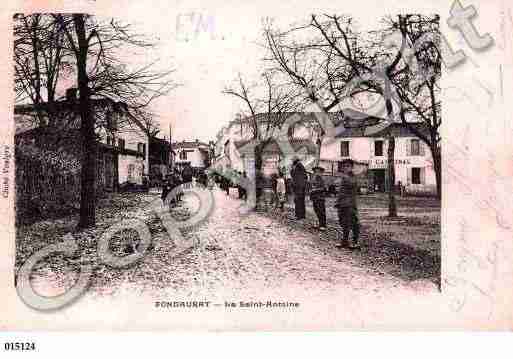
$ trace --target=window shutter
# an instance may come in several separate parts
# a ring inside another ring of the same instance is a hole
[[[412,184],[412,168],[407,168],[407,184],[410,185]],[[408,145],[410,142],[411,141],[407,141]]]
[[[424,143],[421,141],[419,141],[420,152],[420,156],[425,156],[425,143]]]
[[[421,168],[420,171],[420,182],[423,186],[424,185],[426,184],[425,177],[425,168]]]
[[[406,156],[411,156],[412,141],[411,139],[407,139],[405,142],[406,146]]]

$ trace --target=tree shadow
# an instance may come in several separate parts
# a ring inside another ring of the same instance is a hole
[[[410,282],[418,280],[427,280],[432,282],[440,288],[441,278],[441,256],[433,253],[428,250],[416,248],[405,243],[394,239],[391,232],[377,232],[369,224],[361,224],[360,242],[361,250],[340,249],[335,246],[341,238],[342,232],[338,223],[332,219],[328,219],[328,231],[319,233],[314,227],[318,224],[314,215],[307,209],[307,218],[303,221],[296,221],[292,209],[282,213],[270,212],[262,214],[287,226],[316,235],[312,246],[323,248],[327,254],[338,260],[343,260],[349,256],[353,262],[363,268],[370,269],[378,273],[391,275],[403,281]],[[412,230],[411,227],[404,230]]]

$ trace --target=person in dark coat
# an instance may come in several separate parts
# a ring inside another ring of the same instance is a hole
[[[207,174],[203,171],[198,175],[198,182],[202,184],[205,187],[207,187],[208,178]]]
[[[263,192],[265,178],[261,170],[257,170],[255,174],[255,180],[256,200],[256,204],[257,208],[260,208]]]
[[[165,181],[164,180],[161,196],[162,201],[166,204],[166,199],[170,192],[173,190],[174,186],[172,175],[168,175]],[[174,200],[172,199],[170,204],[172,204]]]
[[[249,180],[245,171],[243,171],[241,177],[239,187],[240,185],[241,194],[240,198],[245,201],[247,201],[247,189],[249,185]]]
[[[358,216],[357,201],[358,187],[358,183],[353,171],[354,162],[350,159],[345,159],[342,163],[343,176],[340,183],[336,206],[338,210],[338,215],[339,223],[343,230],[343,237],[341,242],[336,246],[341,247],[348,247],[351,249],[359,249],[360,247],[358,242],[360,231],[360,226]],[[349,234],[351,230],[353,234],[353,239],[351,243],[349,243]]]
[[[272,196],[272,202],[273,204],[278,205],[279,201],[278,200],[277,190],[278,178],[279,177],[278,173],[273,173],[271,175]]]
[[[293,161],[291,171],[292,183],[292,187],[294,195],[295,211],[295,215],[297,220],[305,219],[305,195],[307,184],[307,174],[305,169],[299,158],[295,158]]]
[[[186,164],[183,169],[182,172],[181,177],[182,175],[182,180],[183,184],[188,184],[192,183],[193,173],[193,171],[190,165],[188,164]]]
[[[222,182],[223,190],[226,191],[226,195],[229,196],[230,192],[231,183],[230,179],[226,176],[223,176],[221,180]]]
[[[241,184],[242,179],[242,175],[240,171],[237,171],[236,174],[235,180],[235,184],[237,188],[238,194],[238,199],[242,199],[243,197],[243,188]]]
[[[314,173],[310,193],[310,198],[313,204],[313,207],[319,221],[319,225],[318,229],[321,231],[326,231],[326,207],[325,203],[326,189],[324,181],[322,177],[322,173],[324,172],[324,168],[317,166],[312,169]]]
[[[173,189],[182,185],[183,183],[182,178],[178,170],[175,170],[172,176],[172,181]],[[176,201],[180,202],[182,199],[183,192],[181,190],[177,190],[176,197]]]

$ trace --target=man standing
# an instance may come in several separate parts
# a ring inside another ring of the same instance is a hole
[[[182,181],[188,188],[192,182],[193,175],[193,171],[191,167],[188,163],[186,163],[182,171],[182,175],[181,173],[182,179]]]
[[[310,192],[310,198],[313,204],[313,207],[318,219],[319,225],[318,229],[321,231],[326,231],[326,215],[325,198],[326,190],[322,174],[324,172],[324,168],[317,166],[313,168],[314,176],[312,182],[312,186]]]
[[[337,204],[339,224],[343,229],[343,237],[341,242],[336,247],[348,247],[351,249],[360,249],[358,242],[360,228],[359,223],[357,205],[358,184],[353,171],[354,161],[350,159],[346,159],[342,161],[342,169],[343,175],[341,181],[337,198]],[[349,233],[352,229],[353,236],[353,240],[349,245]]]
[[[245,171],[243,171],[241,177],[240,183],[241,193],[241,199],[244,199],[242,200],[247,201],[247,190],[249,186],[249,180]]]
[[[307,182],[307,176],[306,171],[303,165],[300,161],[300,159],[296,157],[293,161],[291,170],[292,184],[294,194],[295,210],[296,219],[299,220],[305,219],[305,194]]]
[[[171,174],[167,175],[162,188],[161,198],[165,205],[168,205],[173,206],[175,202],[175,198],[171,198],[170,200],[167,200],[168,194],[172,191],[174,187],[174,183],[173,178]]]
[[[182,201],[182,199],[183,193],[181,188],[180,187],[183,183],[182,178],[178,170],[176,168],[172,177],[173,179],[173,189],[176,188],[177,188],[176,193],[176,201],[178,202]]]

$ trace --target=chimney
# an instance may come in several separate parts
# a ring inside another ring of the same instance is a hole
[[[78,89],[76,88],[68,88],[66,91],[66,100],[70,102],[75,101],[77,98],[77,93]]]

